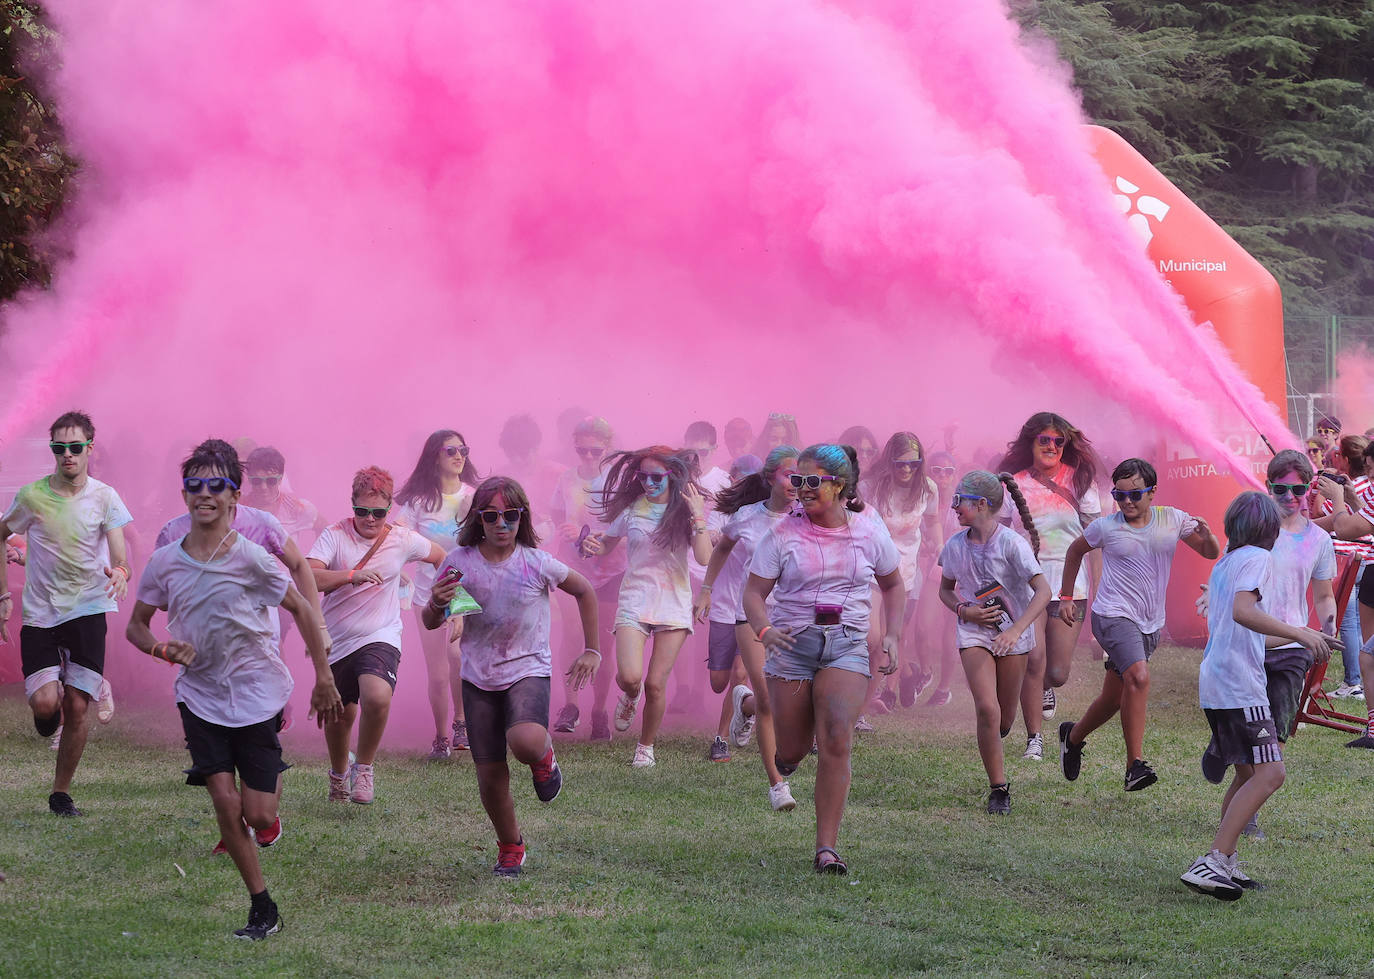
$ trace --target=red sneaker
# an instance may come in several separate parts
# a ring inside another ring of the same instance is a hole
[[[282,823],[279,815],[278,817],[270,827],[264,830],[255,831],[256,841],[259,848],[266,848],[272,846],[280,839],[282,832]]]
[[[521,868],[526,858],[526,850],[522,839],[519,843],[509,844],[498,841],[498,860],[492,872],[496,875],[506,877],[515,877],[521,875]]]

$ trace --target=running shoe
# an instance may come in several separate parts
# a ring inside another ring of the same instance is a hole
[[[1142,759],[1134,759],[1130,764],[1125,775],[1124,788],[1127,792],[1139,791],[1152,785],[1157,781],[1157,776],[1154,770]]]
[[[282,930],[282,920],[275,902],[269,902],[267,907],[261,910],[257,909],[251,909],[247,925],[243,928],[239,929],[234,932],[235,937],[246,940],[259,941]]]
[[[710,761],[715,762],[731,762],[731,756],[728,743],[723,739],[718,736],[714,738],[710,747],[708,756]]]
[[[357,763],[352,766],[352,774],[349,795],[349,800],[354,803],[364,805],[371,804],[374,799],[374,765]]]
[[[560,793],[563,782],[562,771],[554,756],[554,752],[551,748],[543,759],[531,765],[532,779],[537,798],[542,802],[551,802]]]
[[[939,707],[947,705],[952,700],[952,693],[948,690],[941,690],[937,689],[928,699],[925,704],[926,707]]]
[[[637,709],[638,696],[632,701],[623,691],[617,701],[614,716],[614,725],[616,730],[623,732],[628,730],[632,723]]]
[[[1251,817],[1242,830],[1242,835],[1259,842],[1264,842],[1267,838],[1265,833],[1258,823],[1257,815]]]
[[[523,839],[519,842],[512,844],[503,843],[498,841],[498,860],[492,871],[496,876],[507,877],[517,877],[522,873],[521,869],[526,858],[526,851]]]
[[[328,802],[349,802],[348,775],[336,773],[331,769],[328,774],[329,784]]]
[[[452,725],[452,738],[451,742],[452,750],[457,751],[468,751],[470,748],[465,720],[455,720]]]
[[[1075,722],[1069,720],[1060,723],[1058,730],[1058,734],[1060,745],[1060,759],[1061,769],[1066,780],[1073,781],[1080,775],[1083,750],[1086,745],[1086,739],[1075,746],[1070,740],[1070,734]]]
[[[555,733],[573,733],[579,721],[580,713],[576,704],[568,703],[560,710],[553,727]]]
[[[1054,688],[1047,688],[1043,691],[1042,698],[1042,717],[1045,719],[1051,719],[1055,714],[1057,706],[1057,698]]]
[[[427,756],[427,761],[438,761],[447,759],[451,757],[451,748],[449,738],[441,736],[435,738],[432,744],[431,750]]]
[[[1367,732],[1349,742],[1346,743],[1345,747],[1360,748],[1374,748],[1374,734]]]
[[[228,853],[227,848],[222,838],[217,841],[211,852],[212,856],[216,856]]]
[[[1210,741],[1202,756],[1200,768],[1205,779],[1212,784],[1220,784],[1224,779],[1228,766],[1217,751],[1213,751],[1213,746]]]
[[[110,682],[102,677],[102,681],[97,698],[97,718],[100,724],[109,724],[115,714],[115,703]]]
[[[752,696],[752,692],[748,686],[740,684],[734,687],[731,693],[732,705],[732,714],[729,726],[729,733],[730,739],[737,746],[742,747],[747,746],[752,736],[754,717],[746,716],[743,710],[743,704],[745,699]]]
[[[782,781],[774,785],[770,786],[768,794],[770,803],[774,811],[791,811],[795,809],[796,803],[787,781]]]
[[[279,840],[282,834],[282,823],[279,815],[272,825],[264,830],[255,831],[254,835],[257,845],[261,850],[272,846]]]
[[[1010,813],[1011,805],[1009,790],[1009,782],[991,787],[987,803],[987,813],[997,815],[1006,815]]]
[[[602,740],[609,741],[613,738],[606,710],[602,709],[596,709],[592,711],[591,734],[591,741]]]
[[[49,746],[51,751],[58,751],[60,747],[63,730],[63,726],[60,724],[51,737]]]
[[[632,761],[632,767],[641,769],[654,767],[656,764],[653,745],[649,745],[637,744]]]
[[[1026,748],[1023,754],[1023,758],[1028,760],[1039,761],[1043,760],[1043,738],[1041,734],[1036,734],[1028,737]]]
[[[868,719],[866,715],[860,715],[854,726],[854,731],[862,733],[872,733],[876,730]],[[816,749],[813,744],[813,751]]]
[[[885,688],[878,694],[878,701],[890,712],[896,709],[898,702],[898,697],[896,692],[889,688]]]
[[[1237,899],[1243,896],[1243,888],[1233,880],[1231,863],[1227,857],[1215,850],[1196,859],[1187,871],[1181,876],[1180,880],[1195,891],[1228,901]]]
[[[1344,683],[1332,691],[1329,696],[1334,698],[1351,699],[1364,699],[1364,692],[1361,684],[1352,684]]]
[[[884,716],[891,712],[888,704],[880,694],[871,700],[867,706],[867,711],[877,716]]]
[[[79,817],[84,814],[76,808],[70,795],[65,792],[52,792],[48,798],[49,809],[53,814],[64,817]]]

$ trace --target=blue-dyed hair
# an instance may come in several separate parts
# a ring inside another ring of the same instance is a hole
[[[846,508],[853,512],[861,512],[864,508],[864,504],[858,496],[858,485],[860,470],[856,451],[852,445],[816,444],[805,449],[798,457],[799,462],[810,461],[820,468],[844,481],[841,496],[845,503]]]

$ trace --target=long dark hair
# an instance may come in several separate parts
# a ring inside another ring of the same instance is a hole
[[[485,480],[477,487],[469,510],[461,524],[457,536],[458,546],[473,547],[485,540],[485,530],[480,511],[488,507],[497,494],[503,497],[506,507],[521,508],[522,512],[516,534],[516,544],[536,548],[540,541],[533,529],[533,516],[527,495],[518,482],[508,477],[494,476]]]
[[[610,456],[601,503],[593,507],[607,524],[612,522],[646,494],[637,473],[644,461],[650,459],[657,461],[667,470],[669,491],[666,509],[652,537],[655,543],[664,550],[691,543],[693,518],[683,494],[686,485],[695,485],[691,475],[690,461],[683,452],[658,444],[638,450],[617,452]],[[704,498],[708,495],[697,485]]]
[[[772,493],[772,484],[778,470],[785,459],[798,457],[798,449],[789,445],[783,445],[772,450],[766,458],[760,471],[743,477],[717,494],[715,510],[727,514],[732,514],[745,506],[768,500]]]
[[[1073,470],[1072,484],[1075,495],[1081,498],[1093,484],[1097,470],[1097,458],[1089,439],[1063,417],[1053,412],[1040,412],[1031,416],[1023,426],[1014,440],[1008,444],[1008,451],[997,466],[999,470],[1016,473],[1033,468],[1033,444],[1037,435],[1046,429],[1055,429],[1066,438],[1061,457],[1063,463]]]
[[[782,444],[795,446],[800,443],[798,426],[794,416],[789,413],[770,413],[756,436],[751,453],[762,458],[767,456],[771,449],[767,444],[767,436],[769,428],[775,426],[781,427],[785,430]]]
[[[901,431],[891,436],[875,461],[869,479],[867,497],[881,511],[890,508],[901,511],[909,511],[924,503],[931,491],[925,473],[925,463],[926,455],[921,441],[913,432]],[[909,488],[900,489],[895,478],[895,461],[899,456],[916,451],[919,457],[912,484]],[[897,499],[899,492],[906,496],[901,501]]]
[[[400,505],[419,503],[426,512],[438,510],[442,504],[442,490],[438,470],[439,454],[445,442],[456,436],[466,447],[467,440],[457,430],[444,429],[433,432],[426,440],[414,468],[402,486],[395,500]],[[460,480],[467,485],[476,486],[478,481],[476,469],[469,455],[460,474]]]

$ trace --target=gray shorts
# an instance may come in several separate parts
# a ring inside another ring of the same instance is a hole
[[[713,621],[709,623],[707,666],[710,671],[726,671],[731,669],[740,653],[736,638],[736,625],[732,623],[721,623]]]
[[[1093,612],[1091,616],[1091,632],[1108,656],[1104,668],[1122,675],[1135,663],[1148,660],[1157,647],[1160,633],[1142,633],[1136,623],[1124,617],[1105,617]]]
[[[821,669],[840,669],[869,677],[870,673],[867,632],[846,625],[808,626],[793,634],[794,647],[789,650],[778,647],[769,647],[764,670],[766,675],[788,680],[812,680]]]

